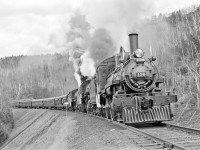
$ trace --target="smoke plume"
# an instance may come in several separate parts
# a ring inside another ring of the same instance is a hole
[[[114,44],[111,37],[109,33],[106,29],[100,28],[102,29],[99,29],[95,30],[95,31],[92,37],[89,49],[90,56],[93,60],[94,62],[95,60],[95,65],[97,65],[103,60],[114,54],[115,50]]]
[[[93,26],[97,28],[103,28],[107,29],[110,33],[112,38],[115,43],[116,47],[119,51],[119,47],[122,46],[126,48],[127,49],[129,49],[128,42],[128,37],[127,35],[132,32],[137,32],[137,34],[140,30],[140,26],[144,19],[148,17],[151,17],[155,10],[156,4],[155,6],[155,1],[143,0],[125,0],[127,1],[119,0],[99,0],[95,1],[85,0],[84,4],[82,9],[85,14],[87,14],[88,22]]]
[[[74,67],[75,71],[74,75],[76,79],[79,87],[82,81],[80,80],[85,78],[84,77],[80,71],[80,67],[82,63],[80,58],[83,53],[85,52],[88,47],[88,44],[90,37],[89,33],[90,27],[89,23],[86,20],[85,16],[81,14],[78,12],[76,12],[69,22],[70,28],[68,32],[66,33],[68,46],[69,54],[69,60],[73,62]]]
[[[78,12],[76,12],[74,16],[71,19],[69,23],[70,25],[70,29],[67,33],[67,40],[69,51],[69,58],[73,63],[75,71],[74,75],[79,85],[85,80],[87,76],[92,77],[95,73],[96,66],[104,59],[114,54],[115,49],[114,44],[112,38],[110,34],[107,30],[103,28],[97,29],[93,29],[93,33],[90,24],[87,22],[86,17]]]
[[[88,76],[92,76],[95,74],[95,70],[97,66],[103,60],[109,57],[110,56],[114,55],[115,51],[114,43],[113,42],[111,37],[109,33],[106,29],[100,28],[102,29],[96,29],[93,34],[90,41],[88,50],[87,51],[82,57],[82,60],[81,71],[83,74],[84,75]]]

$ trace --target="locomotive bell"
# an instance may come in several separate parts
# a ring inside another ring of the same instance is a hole
[[[129,34],[130,50],[131,56],[133,54],[136,49],[138,49],[138,34],[136,33],[133,33]]]

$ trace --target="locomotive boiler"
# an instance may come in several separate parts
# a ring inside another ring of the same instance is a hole
[[[125,123],[157,122],[165,121],[172,119],[172,115],[170,105],[171,103],[175,103],[177,100],[177,96],[172,92],[165,92],[160,88],[160,84],[164,83],[164,79],[160,77],[158,70],[153,62],[157,59],[153,57],[146,59],[144,57],[144,51],[138,48],[138,34],[129,34],[130,48],[130,52],[126,52],[121,46],[120,53],[103,61],[97,68],[97,74],[96,72],[97,82],[97,101],[99,108],[104,109],[103,113],[104,113],[106,117],[115,120],[121,121]]]

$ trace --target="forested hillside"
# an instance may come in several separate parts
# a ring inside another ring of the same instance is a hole
[[[1,74],[1,80],[2,84],[6,90],[11,100],[12,99],[19,99],[34,98],[34,99],[51,97],[53,96],[57,96],[68,93],[68,91],[77,87],[77,83],[75,81],[73,74],[74,72],[72,63],[70,62],[67,54],[57,54],[53,55],[47,54],[49,55],[22,56],[16,56],[3,58],[0,60]]]
[[[189,103],[193,101],[197,107],[200,107],[200,19],[199,21],[200,15],[200,7],[194,7],[185,10],[174,12],[168,16],[161,15],[152,19],[151,21],[157,34],[158,39],[154,42],[154,46],[158,60],[158,65],[161,73],[166,79],[167,90],[171,90],[174,86],[180,97],[179,98],[185,99],[186,96],[190,96],[187,99]]]
[[[67,94],[69,91],[77,87],[77,84],[74,78],[74,73],[73,66],[71,62],[69,62],[68,54],[63,53],[63,54],[46,55],[24,56],[16,56],[1,58],[0,61],[0,89],[1,93],[0,98],[1,98],[0,103],[0,146],[7,137],[10,130],[14,125],[12,112],[10,108],[10,102],[21,99],[32,99],[45,98]]]
[[[161,74],[165,79],[166,91],[172,91],[174,87],[178,96],[178,106],[176,113],[176,121],[184,124],[182,125],[191,126],[196,122],[198,123],[200,111],[199,112],[200,104],[200,6],[196,7],[192,7],[187,9],[174,12],[169,15],[165,15],[161,14],[152,18],[151,20],[147,20],[143,25],[140,37],[146,32],[149,32],[149,37],[141,37],[147,41],[148,39],[151,47],[147,47],[150,45],[145,45],[150,51],[146,53],[150,53],[157,57],[157,65]]]

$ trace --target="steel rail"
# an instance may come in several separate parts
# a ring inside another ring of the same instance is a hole
[[[81,111],[81,114],[83,114],[94,117],[109,121],[109,122],[113,122],[112,123],[122,127],[132,132],[135,132],[141,135],[145,135],[145,136],[150,138],[156,141],[157,141],[157,143],[161,144],[163,149],[168,148],[166,149],[173,150],[171,149],[184,150],[189,150],[186,148],[181,146],[181,145],[174,143],[168,141],[160,138],[156,136],[150,134],[136,128],[125,124],[124,123],[120,123],[116,121],[114,121],[110,119],[105,118],[100,116],[95,116],[97,115],[82,113]]]
[[[175,148],[176,149],[185,150],[189,150],[185,148],[178,144],[173,143],[166,140],[162,139],[158,137],[145,132],[134,127],[129,126],[127,125],[121,124],[115,121],[112,123],[117,124],[131,131],[137,132],[145,135],[151,138],[153,138],[153,139],[158,141],[159,142],[163,143],[163,147],[165,147],[171,149]]]
[[[192,133],[200,135],[200,130],[198,129],[185,127],[183,126],[179,126],[168,123],[162,123],[165,124],[167,127],[172,128],[179,129],[189,133]]]

